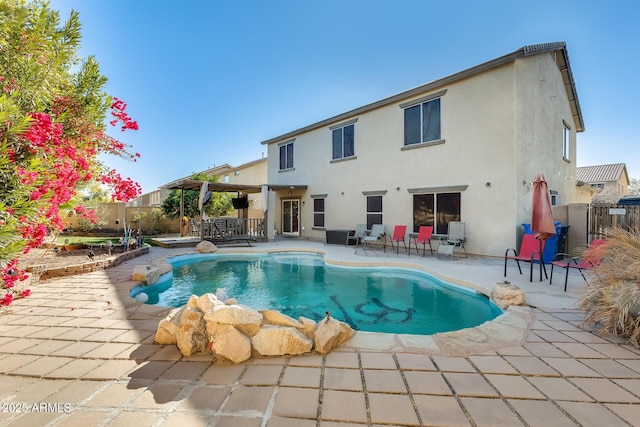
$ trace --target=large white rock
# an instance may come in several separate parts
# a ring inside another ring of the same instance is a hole
[[[176,336],[177,345],[182,355],[189,356],[197,352],[204,351],[208,343],[206,331],[206,324],[204,320],[203,312],[196,308],[188,307],[183,311]]]
[[[204,317],[207,322],[212,322],[216,323],[229,324],[234,326],[243,333],[249,336],[253,336],[258,332],[263,320],[262,314],[255,310],[242,305],[217,305],[212,308],[212,310],[206,313]]]
[[[132,281],[137,281],[144,282],[143,284],[149,285],[157,283],[159,279],[160,274],[158,268],[147,265],[140,265],[135,267],[132,276]]]
[[[155,337],[155,342],[158,344],[176,344],[176,336],[182,313],[186,307],[184,306],[173,310],[162,320],[159,323]]]
[[[204,313],[208,312],[213,309],[216,305],[224,305],[224,303],[219,300],[214,294],[210,293],[206,293],[199,297],[196,302],[196,307]]]
[[[319,322],[313,335],[314,350],[321,354],[326,354],[352,337],[355,333],[351,327],[347,324],[339,321],[333,318],[325,318]]]
[[[250,338],[243,334],[231,325],[207,322],[207,332],[211,345],[211,349],[214,353],[223,357],[235,363],[240,363],[246,361],[251,357],[252,351],[251,342]]]
[[[303,329],[305,325],[287,315],[280,312],[276,310],[260,310],[259,312],[263,315],[265,324],[266,323],[274,325],[283,326],[293,327],[299,329]]]
[[[508,282],[502,282],[495,285],[491,293],[491,300],[503,310],[511,306],[520,306],[525,304],[525,294],[519,287],[512,285]]]
[[[300,316],[298,320],[303,326],[303,328],[299,330],[308,338],[313,340],[313,334],[315,330],[317,325],[316,321],[307,318],[302,316]]]
[[[312,349],[314,343],[295,328],[291,327],[266,325],[261,328],[259,332],[250,339],[254,349],[261,355],[266,356],[291,355],[297,355],[307,353]]]
[[[192,308],[197,308],[197,304],[199,297],[196,295],[192,294],[189,298],[187,303],[186,306]]]
[[[217,251],[217,247],[211,242],[207,241],[202,241],[195,247],[195,251],[196,251],[200,253],[214,253]]]

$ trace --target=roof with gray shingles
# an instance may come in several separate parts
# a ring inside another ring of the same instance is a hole
[[[565,42],[552,42],[525,46],[514,52],[431,82],[389,97],[327,119],[261,142],[266,145],[284,141],[303,133],[347,119],[358,115],[443,86],[451,83],[497,67],[520,58],[545,53],[555,53],[555,59],[563,79],[572,114],[576,125],[576,132],[584,132],[584,122],[577,94],[575,82],[571,68]]]
[[[577,167],[576,174],[577,180],[587,183],[601,183],[613,181],[618,181],[621,177],[623,173],[627,175],[626,166],[623,162],[616,164],[612,164],[591,166]]]

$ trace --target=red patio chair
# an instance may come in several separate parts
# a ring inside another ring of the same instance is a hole
[[[405,251],[407,251],[407,248],[405,240],[406,228],[408,227],[405,225],[395,225],[393,235],[390,240],[392,247],[392,249],[395,248],[397,253],[399,253],[399,243],[402,242],[405,248]],[[394,246],[394,242],[397,244]]]
[[[554,266],[565,268],[566,272],[565,276],[564,289],[565,293],[567,289],[568,273],[571,268],[577,269],[580,273],[585,281],[587,280],[582,270],[589,270],[598,266],[603,256],[604,248],[606,244],[606,240],[594,239],[587,250],[583,257],[574,257],[564,261],[564,259],[552,261],[551,265],[550,284],[552,284],[553,272]],[[557,257],[565,258],[571,255],[564,253],[559,253],[555,256]]]
[[[431,254],[433,255],[433,250],[431,244],[431,239],[433,231],[433,226],[420,226],[418,234],[416,237],[411,237],[409,243],[409,254],[410,256],[411,241],[412,239],[416,248],[416,252],[418,252],[418,244],[423,245],[423,258],[425,255],[426,249],[426,245],[429,244]]]
[[[507,260],[512,259],[516,261],[520,274],[522,274],[520,265],[520,261],[530,262],[530,281],[532,281],[533,269],[533,265],[536,260],[540,262],[540,280],[542,280],[542,272],[544,269],[545,278],[548,277],[541,255],[544,251],[544,248],[546,241],[536,239],[534,234],[524,234],[521,244],[520,251],[518,252],[513,248],[507,249],[505,253],[504,273],[504,277],[506,277],[507,269]],[[509,251],[513,251],[513,255],[509,255]]]

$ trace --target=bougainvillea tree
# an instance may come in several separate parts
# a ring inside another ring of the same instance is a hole
[[[127,146],[106,134],[107,123],[122,130],[137,130],[138,126],[125,111],[127,106],[122,100],[110,97],[104,90],[106,79],[100,72],[95,58],[78,59],[77,53],[80,47],[81,29],[78,14],[72,11],[66,21],[61,22],[59,12],[53,10],[43,1],[2,0],[0,4],[0,273],[2,277],[0,288],[0,305],[9,305],[13,299],[29,295],[29,291],[19,285],[28,276],[18,268],[18,256],[42,245],[48,233],[62,228],[61,207],[68,206],[80,184],[95,180],[111,188],[114,201],[126,201],[138,196],[141,190],[138,184],[109,168],[97,158],[106,153],[135,160],[139,155],[130,153]],[[95,212],[82,206],[72,206],[76,213],[90,220],[95,219]]]

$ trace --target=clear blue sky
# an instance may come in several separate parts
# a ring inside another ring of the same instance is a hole
[[[578,166],[625,162],[630,176],[640,178],[640,148],[636,126],[640,120],[640,85],[637,80],[640,63],[640,3],[634,0],[608,2],[583,0],[521,2],[510,0],[494,1],[346,0],[300,1],[135,0],[53,0],[50,5],[66,18],[71,8],[78,10],[83,27],[82,57],[94,54],[108,80],[107,92],[128,102],[127,112],[139,123],[140,131],[122,133],[114,128],[109,132],[142,155],[136,164],[106,157],[104,162],[142,185],[144,193],[175,179],[225,163],[235,166],[260,158],[266,147],[259,142],[507,54],[525,45],[559,41],[566,41],[584,118],[586,131],[578,135]]]

